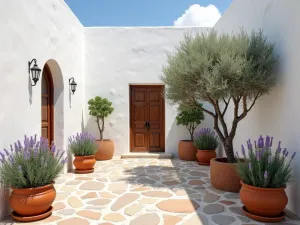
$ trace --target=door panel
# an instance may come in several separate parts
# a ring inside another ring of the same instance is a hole
[[[164,100],[161,94],[163,86],[148,86],[131,86],[130,89],[130,145],[131,151],[138,152],[147,152],[164,151]],[[147,127],[146,121],[149,125]]]
[[[50,144],[53,140],[53,115],[54,117],[53,108],[53,85],[52,78],[50,70],[47,65],[46,65],[43,70],[42,79],[42,87],[41,94],[42,92],[41,99],[41,136],[44,138],[48,139],[48,140]]]

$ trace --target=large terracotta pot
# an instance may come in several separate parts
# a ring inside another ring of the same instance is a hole
[[[196,147],[193,145],[193,141],[189,140],[180,140],[178,146],[178,153],[179,157],[181,160],[192,161],[196,161],[196,157],[197,151]]]
[[[73,162],[73,164],[76,168],[76,170],[78,170],[82,172],[86,171],[87,173],[90,172],[91,169],[92,171],[96,162],[95,157],[95,155],[92,155],[88,156],[75,156],[75,158]]]
[[[281,214],[285,208],[288,202],[287,196],[285,192],[285,188],[260,188],[252,186],[246,184],[241,181],[242,187],[240,191],[240,198],[243,203],[248,211],[252,214],[259,216],[268,217],[275,217]]]
[[[55,199],[56,195],[56,192],[53,183],[42,187],[30,188],[21,189],[13,188],[12,187],[12,192],[10,196],[9,201],[10,205],[17,214],[21,216],[26,216],[26,217],[39,215],[49,211],[50,208]]]
[[[104,140],[100,141],[98,140],[96,141],[98,145],[98,150],[95,156],[95,159],[98,160],[108,160],[112,159],[112,158],[114,154],[114,142],[111,140]]]
[[[210,161],[212,158],[216,158],[216,151],[214,150],[201,150],[197,149],[197,152],[196,157],[199,165],[210,165]]]
[[[237,193],[240,191],[241,187],[240,178],[236,170],[236,163],[228,163],[227,158],[214,158],[216,159],[211,159],[210,164],[210,177],[212,186],[217,189],[228,192],[233,192]]]

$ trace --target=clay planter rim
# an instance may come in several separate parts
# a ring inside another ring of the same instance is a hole
[[[215,150],[207,150],[197,149],[197,151],[208,152],[217,151]]]
[[[37,189],[40,190],[46,189],[54,185],[55,183],[55,181],[50,182],[52,183],[43,186],[28,188],[19,188],[11,187],[11,189],[15,191],[17,193],[25,192],[36,191]]]
[[[74,155],[75,157],[80,159],[81,158],[91,158],[95,157],[95,154],[93,155],[80,156]]]
[[[241,181],[242,186],[244,186],[250,189],[260,191],[267,191],[265,190],[275,192],[279,191],[283,191],[287,188],[286,187],[276,188],[267,188],[257,187],[250,185],[249,185],[245,183],[241,180],[240,183]]]
[[[95,141],[99,142],[104,141],[112,141],[112,139],[104,139],[102,140],[98,139]]]
[[[219,163],[229,164],[233,165],[237,164],[237,162],[235,163],[229,163],[227,159],[227,157],[219,157],[211,159],[212,160],[213,160]],[[241,160],[243,163],[244,161],[244,159],[242,158],[238,159]],[[219,161],[221,160],[226,160],[224,161]]]

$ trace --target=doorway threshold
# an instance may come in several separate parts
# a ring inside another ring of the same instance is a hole
[[[171,153],[164,153],[160,152],[156,153],[150,153],[146,152],[148,153],[140,152],[142,153],[136,152],[134,153],[126,153],[121,155],[121,159],[138,158],[146,158],[163,159],[171,159],[173,157]]]

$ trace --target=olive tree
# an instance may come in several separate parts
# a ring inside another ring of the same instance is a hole
[[[163,73],[161,79],[166,85],[165,92],[165,96],[171,104],[186,104],[201,109],[212,117],[214,122],[213,126],[219,137],[223,145],[229,163],[236,162],[233,149],[233,142],[239,122],[246,117],[255,104],[256,100],[263,95],[269,93],[274,86],[277,78],[272,69],[277,60],[274,56],[274,43],[268,42],[262,31],[253,31],[250,35],[242,30],[238,35],[220,34],[213,30],[207,34],[199,33],[193,36],[190,34],[185,34],[184,39],[176,46],[174,54],[168,54],[167,62],[163,69]],[[230,124],[225,120],[225,116],[231,113],[232,122]],[[212,105],[211,109],[201,105],[200,102],[208,103]],[[232,105],[233,110],[228,110],[229,105]]]

